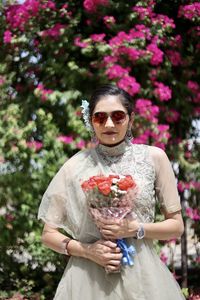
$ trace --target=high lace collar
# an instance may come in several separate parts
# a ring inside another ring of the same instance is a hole
[[[119,144],[111,147],[100,144],[97,145],[97,151],[101,154],[105,156],[119,156],[123,154],[128,150],[130,149],[131,145],[131,143],[126,143],[128,142],[124,141]]]

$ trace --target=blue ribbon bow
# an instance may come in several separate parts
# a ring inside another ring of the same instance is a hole
[[[117,239],[117,246],[120,248],[123,255],[122,260],[122,264],[125,265],[133,266],[134,264],[133,258],[131,258],[135,255],[136,251],[134,246],[132,245],[128,246],[125,240],[123,239]]]

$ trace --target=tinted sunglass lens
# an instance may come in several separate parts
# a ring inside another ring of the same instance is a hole
[[[108,116],[106,113],[102,112],[97,112],[99,113],[95,113],[93,117],[93,121],[96,123],[102,124],[107,120]]]
[[[114,111],[112,114],[111,119],[112,117],[113,122],[119,123],[120,122],[124,121],[126,117],[126,116],[125,112],[121,111]]]

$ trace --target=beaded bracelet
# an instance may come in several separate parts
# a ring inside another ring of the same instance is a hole
[[[72,239],[69,238],[65,240],[65,246],[64,253],[65,255],[70,256],[70,254],[68,250],[68,245],[69,243]]]

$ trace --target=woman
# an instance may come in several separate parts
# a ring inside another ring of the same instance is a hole
[[[77,300],[81,297],[86,300],[103,299],[114,300],[118,299],[125,300],[175,300],[184,299],[178,285],[169,271],[156,254],[153,248],[153,239],[164,240],[180,237],[183,232],[183,225],[180,202],[172,169],[166,154],[160,149],[152,146],[131,144],[130,139],[131,127],[133,123],[132,102],[130,96],[124,91],[112,85],[105,85],[96,90],[92,96],[89,105],[89,115],[84,109],[84,117],[92,129],[99,143],[94,149],[84,150],[79,152],[66,162],[53,179],[43,197],[39,210],[39,218],[43,220],[45,224],[42,235],[42,242],[48,247],[60,253],[64,253],[71,256],[59,285],[54,300]],[[138,215],[136,219],[126,218],[122,220],[103,219],[99,220],[98,227],[93,222],[88,212],[85,196],[81,188],[81,182],[94,175],[103,174],[114,174],[132,175],[139,188],[139,193],[134,205],[134,212]],[[114,241],[119,238],[126,238],[127,243],[133,244],[136,250],[134,261],[134,266],[121,266],[122,254]],[[161,222],[154,223],[154,214],[156,197],[159,201],[165,220]],[[65,229],[66,235],[59,232],[59,228]]]

